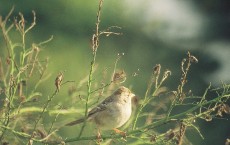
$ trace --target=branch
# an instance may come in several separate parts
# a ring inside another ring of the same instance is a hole
[[[83,132],[86,125],[86,120],[87,120],[89,105],[88,107],[89,100],[91,96],[91,89],[93,77],[93,72],[96,60],[97,48],[98,50],[99,44],[99,35],[100,37],[99,30],[100,20],[102,4],[103,4],[103,0],[100,0],[99,2],[99,6],[97,14],[96,27],[96,31],[94,35],[93,33],[92,40],[92,44],[93,58],[91,62],[91,64],[90,68],[88,81],[87,88],[87,94],[85,106],[85,119],[81,128],[80,131],[78,138],[80,138]]]
[[[230,97],[230,95],[228,94],[224,94],[221,96],[219,96],[209,101],[204,102],[200,103],[184,112],[171,116],[166,119],[162,119],[154,122],[148,125],[143,126],[138,128],[139,129],[132,130],[127,132],[127,138],[131,137],[133,135],[141,134],[160,126],[166,124],[177,121],[190,122],[198,118],[203,118],[201,117],[207,114],[213,113],[217,108],[221,106],[221,104],[213,106],[213,107],[206,110],[196,115],[190,116],[188,118],[188,114],[194,113],[197,110],[202,107],[209,106],[213,104],[218,102],[223,99],[229,99]],[[76,137],[72,138],[68,138],[62,141],[58,141],[52,142],[54,141],[48,141],[43,139],[39,140],[34,138],[27,134],[20,132],[18,132],[8,127],[2,126],[0,126],[1,127],[6,129],[14,133],[19,136],[24,138],[28,138],[34,141],[35,142],[37,142],[49,144],[55,144],[68,143],[77,141],[92,140],[96,140],[99,138],[96,136]],[[101,135],[101,139],[105,140],[108,139],[114,139],[123,138],[124,136],[120,134],[116,134],[114,135]]]

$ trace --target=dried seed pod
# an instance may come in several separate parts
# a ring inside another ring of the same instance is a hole
[[[168,140],[170,140],[175,137],[175,132],[171,129],[167,131],[165,135],[165,139]]]
[[[156,64],[156,65],[153,69],[153,73],[157,75],[159,75],[160,74],[161,66],[160,64]]]
[[[60,87],[63,80],[63,76],[64,77],[62,72],[60,72],[58,76],[57,76],[55,80],[55,84],[57,91],[60,91]]]
[[[194,56],[190,56],[190,61],[194,63],[198,63],[198,59]]]
[[[114,73],[112,80],[113,82],[117,83],[121,83],[125,82],[126,78],[126,74],[124,70],[120,71],[118,71]]]
[[[151,135],[150,138],[150,142],[153,142],[151,143],[156,142],[156,135]]]

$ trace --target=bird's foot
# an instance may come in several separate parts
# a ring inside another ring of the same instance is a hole
[[[102,139],[100,131],[98,131],[97,134],[97,143],[101,144],[99,143],[102,142]]]
[[[124,138],[128,137],[127,136],[126,132],[122,131],[118,129],[114,128],[113,131],[114,129],[115,133],[119,134]]]

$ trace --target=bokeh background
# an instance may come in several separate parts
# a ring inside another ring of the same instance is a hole
[[[229,75],[230,69],[229,61],[230,53],[230,31],[229,27],[230,23],[230,0],[188,0],[184,1],[178,0],[105,0],[103,5],[100,30],[104,30],[110,26],[118,26],[123,28],[114,30],[120,32],[124,34],[119,36],[102,37],[100,43],[97,59],[98,68],[97,71],[102,73],[104,69],[112,70],[118,53],[120,54],[124,53],[119,62],[117,68],[125,71],[127,75],[127,79],[125,85],[130,87],[141,97],[145,92],[150,75],[155,64],[161,64],[163,70],[168,69],[172,71],[171,77],[167,80],[166,87],[172,90],[176,90],[179,83],[181,73],[180,68],[181,61],[186,55],[188,50],[199,59],[199,63],[192,66],[189,76],[187,89],[191,89],[194,94],[201,96],[211,81],[213,87],[219,86],[222,82],[229,83],[230,79]],[[38,43],[47,40],[53,35],[54,39],[42,48],[41,59],[49,58],[49,64],[48,71],[52,73],[51,78],[39,88],[45,94],[50,94],[55,89],[53,84],[56,74],[61,71],[65,71],[65,80],[72,80],[79,82],[88,75],[92,53],[90,47],[90,39],[95,30],[96,14],[98,7],[98,0],[92,0],[88,1],[82,0],[25,0],[21,1],[15,0],[0,0],[0,15],[5,16],[10,10],[14,6],[13,16],[17,16],[19,11],[23,13],[28,25],[32,20],[32,10],[36,11],[37,21],[36,26],[27,36],[27,44]],[[226,138],[230,137],[230,121],[226,119],[216,119],[211,122],[198,120],[197,122],[205,139],[204,140],[194,131],[189,131],[188,138],[194,145],[201,145],[208,144],[217,145],[224,144]],[[69,102],[67,88],[57,96],[55,101],[63,104],[75,106]],[[0,56],[4,57],[5,48],[0,46]],[[135,72],[139,75],[133,76]],[[14,34],[10,37],[14,38]]]

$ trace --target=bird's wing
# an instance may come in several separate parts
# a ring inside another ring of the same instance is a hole
[[[96,107],[91,110],[88,115],[88,117],[92,117],[93,116],[97,113],[102,111],[106,109],[109,103],[113,102],[113,97],[111,96],[107,98]]]

